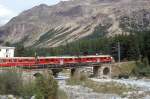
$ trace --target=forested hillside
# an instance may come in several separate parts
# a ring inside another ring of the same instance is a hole
[[[115,57],[116,61],[117,59],[117,43],[120,42],[121,50],[121,59],[124,60],[138,60],[138,59],[147,57],[150,61],[150,38],[150,34],[147,30],[147,32],[144,32],[135,34],[125,35],[127,34],[117,35],[113,37],[106,37],[90,38],[92,39],[88,38],[82,39],[72,43],[67,43],[67,41],[66,40],[66,45],[52,48],[42,48],[38,49],[32,48],[24,48],[20,43],[16,45],[17,48],[16,53],[17,51],[16,56],[34,56],[35,52],[36,52],[38,56],[43,56],[68,55],[76,55],[97,54],[95,53],[102,54],[110,54]]]

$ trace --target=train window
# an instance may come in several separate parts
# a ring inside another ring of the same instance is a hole
[[[64,60],[69,61],[71,59],[66,59]]]
[[[17,60],[15,59],[13,59],[13,62],[17,62]]]
[[[76,61],[81,60],[80,58],[77,58],[75,59]]]
[[[42,59],[39,59],[39,61],[42,61]]]
[[[50,59],[51,62],[52,60],[52,62],[56,60],[52,59]]]
[[[56,62],[57,60],[58,59],[53,59],[53,62]]]
[[[91,58],[87,58],[87,60],[91,60]]]
[[[31,59],[31,62],[35,62],[35,60],[33,59]]]
[[[7,58],[6,60],[5,58],[5,62],[8,62]]]
[[[22,62],[22,60],[18,60],[18,62]]]
[[[50,59],[46,59],[47,63],[49,60]]]
[[[55,59],[55,62],[59,61],[57,60],[59,59]]]
[[[32,62],[34,60],[30,59],[29,58],[28,62]]]
[[[28,59],[25,59],[25,61],[28,61]]]

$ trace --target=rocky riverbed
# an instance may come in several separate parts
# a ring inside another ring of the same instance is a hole
[[[131,79],[126,80],[122,79],[121,80],[109,79],[91,79],[94,81],[102,83],[107,82],[113,82],[111,81],[118,83],[118,84],[122,83],[120,84],[125,84],[127,86],[133,86],[136,90],[137,88],[137,90],[130,92],[124,92],[123,95],[112,94],[102,93],[97,93],[95,92],[91,89],[84,86],[78,85],[73,86],[69,85],[66,85],[65,79],[68,79],[66,78],[65,77],[63,81],[63,79],[59,80],[59,84],[60,88],[66,92],[68,96],[69,99],[150,99],[150,80],[135,80]]]
[[[93,90],[89,88],[82,86],[78,85],[74,86],[66,85],[65,81],[59,81],[60,88],[66,92],[68,96],[69,99],[121,99],[121,97],[117,95],[113,94],[105,94],[93,92]]]
[[[91,80],[102,83],[109,82],[114,82],[123,84],[128,85],[134,86],[138,88],[140,88],[140,90],[146,91],[150,91],[150,79],[100,79],[92,78]]]
[[[104,93],[99,93],[92,91],[94,90],[87,87],[79,85],[71,86],[72,85],[67,85],[65,80],[69,78],[70,77],[65,75],[61,75],[57,78],[56,79],[58,80],[59,88],[63,90],[64,90],[64,93],[65,91],[68,97],[68,99],[150,99],[150,80],[142,79],[137,80],[135,79],[98,79],[94,78],[90,79],[92,80],[99,83],[112,82],[116,82],[118,84],[124,84],[126,86],[132,86],[136,89],[138,89],[134,91],[124,92],[123,95],[112,94]],[[0,95],[0,99],[23,99],[21,98],[17,98],[12,95]],[[34,97],[31,98],[34,99]]]

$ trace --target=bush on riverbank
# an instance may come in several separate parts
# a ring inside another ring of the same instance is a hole
[[[0,75],[0,94],[3,95],[7,94],[20,95],[20,90],[22,89],[21,86],[22,88],[22,83],[21,74],[20,73],[10,72],[1,72]]]
[[[145,58],[141,63],[141,61],[137,61],[136,63],[136,67],[133,69],[132,74],[137,77],[148,77],[149,79],[150,75],[150,66],[148,61],[149,60]]]
[[[112,77],[118,77],[122,75],[125,76],[125,75],[128,76],[132,76],[132,72],[136,66],[136,62],[134,61],[130,61],[128,62],[124,62],[113,64],[112,69]]]
[[[51,75],[38,75],[40,76],[36,77],[35,86],[36,84],[36,99],[57,99],[58,86],[57,81],[55,81]]]
[[[121,64],[117,63],[112,66],[112,77],[126,78],[127,76],[127,78],[130,77],[138,77],[136,78],[141,77],[139,78],[145,77],[149,78],[150,76],[150,66],[148,60],[149,59],[144,58],[144,60],[140,61],[135,61],[123,62],[119,63]]]
[[[59,90],[58,87],[57,81],[49,74],[45,75],[41,75],[41,74],[36,77],[35,81],[30,81],[26,83],[25,84],[22,78],[22,74],[20,73],[14,72],[8,71],[10,72],[0,72],[0,95],[10,95],[10,94],[15,96],[18,97],[22,97],[24,99],[29,99],[33,96],[37,97],[35,98],[38,99],[67,99],[66,96],[67,96],[64,92]],[[60,95],[62,95],[60,96],[65,98],[61,98],[57,96]]]

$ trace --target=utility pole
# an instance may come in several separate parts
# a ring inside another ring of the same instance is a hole
[[[120,55],[121,57],[120,50],[120,42],[118,42],[118,62],[120,67]]]
[[[67,52],[64,54],[70,55],[70,45],[69,47],[68,39],[65,40],[66,45],[67,49],[66,47]]]

